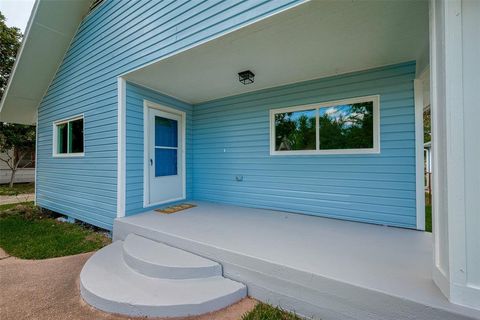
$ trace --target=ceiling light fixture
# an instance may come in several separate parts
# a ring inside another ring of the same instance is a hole
[[[239,80],[242,84],[247,85],[253,83],[254,83],[254,78],[255,74],[251,71],[249,70],[238,72]]]

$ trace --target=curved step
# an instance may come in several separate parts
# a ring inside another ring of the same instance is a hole
[[[213,277],[222,275],[222,268],[220,264],[196,255],[152,240],[133,234],[129,234],[126,238],[123,244],[123,256],[127,265],[136,271],[145,275],[152,277],[168,279],[187,279]]]
[[[91,257],[84,266],[80,275],[80,282],[81,294],[84,300],[91,305],[103,311],[133,316],[170,317],[180,317],[192,315],[197,315],[214,311],[225,307],[236,302],[246,296],[246,287],[242,284],[219,276],[199,279],[186,279],[180,280],[151,278],[138,273],[127,266],[123,260],[122,253],[123,241],[117,241],[112,244],[100,250]]]

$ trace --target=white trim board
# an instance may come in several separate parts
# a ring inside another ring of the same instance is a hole
[[[423,115],[423,82],[419,79],[415,79],[414,82],[415,112],[415,127],[416,171],[416,226],[418,230],[425,230],[425,198],[424,175],[424,158]]]
[[[143,105],[144,130],[143,141],[144,139],[143,168],[143,207],[146,208],[182,200],[186,200],[186,113],[180,110],[155,103],[145,99]],[[148,199],[149,197],[149,168],[147,159],[149,158],[148,153],[149,147],[149,121],[148,112],[149,108],[155,109],[180,116],[182,129],[182,144],[181,148],[182,160],[182,197],[154,203],[150,203]]]
[[[38,116],[38,109],[37,107],[36,114],[36,121],[35,133],[36,131],[35,140],[35,159],[34,178],[34,205],[36,206],[38,205],[37,198],[38,187],[37,186],[37,179],[38,155],[38,143],[39,145],[38,136],[38,129],[39,125]]]
[[[117,217],[125,217],[126,195],[126,82],[124,78],[118,76],[117,80],[118,96],[117,131],[117,205]]]

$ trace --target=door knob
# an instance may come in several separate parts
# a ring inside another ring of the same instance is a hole
[[[152,167],[153,165],[153,159],[150,159],[150,163]]]

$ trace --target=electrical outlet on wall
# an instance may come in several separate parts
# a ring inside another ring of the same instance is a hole
[[[236,181],[240,182],[243,181],[243,175],[238,175],[235,177]]]

